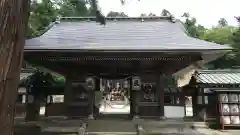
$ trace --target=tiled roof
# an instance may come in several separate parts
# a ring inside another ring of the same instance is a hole
[[[118,19],[109,18],[105,27],[93,21],[86,21],[87,18],[76,21],[61,21],[52,26],[47,32],[40,36],[26,41],[25,50],[36,50],[34,49],[51,50],[59,49],[66,50],[131,50],[174,50],[222,50],[231,49],[230,47],[209,42],[190,37],[187,35],[185,30],[181,22],[177,20],[175,23],[172,22],[168,19],[163,19],[159,17],[144,17],[143,20],[140,18],[116,18]]]
[[[204,70],[195,74],[194,76],[197,82],[197,83],[214,84],[240,84],[240,70],[236,70],[230,69],[232,70]]]

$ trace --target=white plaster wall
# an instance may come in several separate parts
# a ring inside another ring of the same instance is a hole
[[[165,117],[170,118],[181,118],[185,117],[185,112],[184,108],[185,110],[184,106],[164,106],[165,112]]]

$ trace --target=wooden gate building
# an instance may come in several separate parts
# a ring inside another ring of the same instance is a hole
[[[221,56],[227,51],[231,50],[230,47],[209,42],[190,37],[179,20],[175,20],[170,17],[126,17],[106,18],[107,22],[106,27],[95,23],[95,17],[63,17],[52,23],[41,36],[26,40],[24,59],[29,63],[47,68],[53,71],[64,75],[66,79],[66,83],[64,97],[64,112],[66,116],[73,117],[88,117],[86,116],[97,117],[97,112],[94,108],[94,91],[99,91],[100,81],[94,77],[120,79],[127,78],[130,94],[131,110],[130,117],[138,116],[143,117],[152,117],[165,118],[164,107],[167,103],[166,94],[167,92],[163,89],[172,89],[166,85],[167,80],[165,76],[170,76],[174,73],[194,64],[209,62]],[[152,90],[155,100],[148,101],[143,99],[142,94],[144,86],[141,84],[153,83],[154,90]],[[182,100],[176,101],[176,104],[182,105]],[[177,93],[175,99],[179,96]]]

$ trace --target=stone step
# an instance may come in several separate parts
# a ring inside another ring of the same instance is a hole
[[[197,128],[209,128],[207,124],[204,122],[194,122],[192,125],[192,127]]]
[[[90,135],[136,135],[137,133],[137,128],[135,124],[131,121],[123,120],[89,120],[87,124],[87,128],[85,134]]]
[[[83,135],[137,135],[137,132],[87,132]]]

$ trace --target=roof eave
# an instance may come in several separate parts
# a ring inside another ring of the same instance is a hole
[[[225,48],[227,49],[161,49],[157,50],[157,49],[150,50],[146,50],[130,49],[132,50],[126,49],[24,49],[24,52],[161,52],[178,53],[183,53],[187,52],[200,53],[206,53],[221,52],[225,52],[233,50],[229,48]]]

